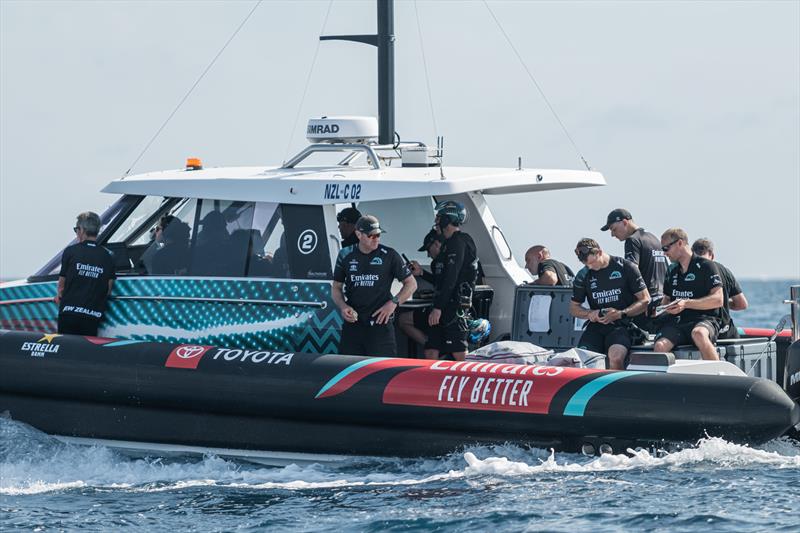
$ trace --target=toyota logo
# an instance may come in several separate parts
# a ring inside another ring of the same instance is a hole
[[[205,350],[203,346],[198,346],[188,345],[179,347],[175,352],[177,356],[183,359],[190,359],[202,354]]]

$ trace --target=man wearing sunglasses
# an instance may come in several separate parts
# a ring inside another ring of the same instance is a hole
[[[383,231],[376,216],[367,215],[359,218],[355,225],[355,232],[359,244],[342,249],[337,258],[333,278],[332,297],[344,320],[339,349],[340,354],[394,357],[397,351],[394,332],[393,315],[398,306],[412,296],[417,285],[409,267],[395,250],[379,243]],[[392,295],[391,288],[394,278],[403,283],[398,295]]]
[[[63,252],[55,302],[59,306],[58,325],[58,333],[97,336],[99,324],[104,314],[108,296],[111,292],[115,277],[114,262],[110,251],[95,242],[101,226],[101,218],[93,212],[85,212],[78,215],[76,225],[73,229],[78,242],[66,248]]]
[[[676,262],[668,271],[664,284],[664,298],[662,305],[670,304],[665,310],[669,317],[658,332],[654,348],[655,352],[669,352],[674,346],[693,343],[700,351],[704,360],[718,360],[718,354],[714,345],[720,330],[721,310],[723,303],[723,284],[719,270],[713,261],[694,255],[690,246],[687,233],[681,228],[672,228],[665,231],[661,237],[662,249],[670,261]]]
[[[584,238],[579,241],[575,250],[576,256],[586,266],[577,273],[573,283],[573,294],[570,304],[570,311],[573,317],[588,320],[588,324],[578,343],[577,347],[608,355],[608,368],[620,370],[624,369],[624,362],[632,343],[628,319],[645,312],[650,299],[647,287],[638,269],[635,264],[620,257],[611,256],[603,251],[594,239]],[[589,310],[582,306],[585,301],[589,303]]]

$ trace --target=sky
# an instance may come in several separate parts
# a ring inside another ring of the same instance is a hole
[[[490,197],[490,204],[519,261],[530,244],[546,244],[555,256],[577,267],[571,250],[581,237],[594,237],[608,253],[622,255],[622,244],[599,230],[611,208],[627,207],[639,224],[657,235],[669,227],[683,227],[691,238],[710,237],[717,245],[717,258],[741,278],[800,278],[800,2],[487,2],[587,162],[606,177],[607,187]],[[30,2],[0,0],[0,279],[31,275],[71,239],[75,214],[87,210],[102,212],[115,198],[98,190],[123,174],[254,6],[255,1]],[[375,49],[354,43],[324,42],[319,46],[314,69],[309,73],[323,26],[325,34],[374,33],[376,11],[372,1],[333,1],[328,1],[263,1],[135,167],[133,173],[182,167],[187,157],[199,155],[207,166],[277,165],[303,147],[306,119],[323,115],[377,115]],[[395,8],[396,60],[396,129],[402,138],[435,143],[436,134],[445,136],[445,165],[516,167],[518,156],[528,168],[583,168],[580,157],[526,73],[483,1],[397,1]],[[425,64],[430,77],[430,101],[425,78]]]

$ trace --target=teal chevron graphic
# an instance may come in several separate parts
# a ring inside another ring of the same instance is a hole
[[[300,282],[251,279],[195,278],[121,277],[117,281],[99,332],[104,336],[143,341],[212,344],[252,349],[320,353],[336,353],[339,344],[342,321],[330,295],[330,284],[323,282]],[[0,328],[39,331],[55,331],[58,309],[52,299],[56,291],[56,282],[8,284],[0,288]],[[248,300],[274,301],[279,303],[242,303]]]

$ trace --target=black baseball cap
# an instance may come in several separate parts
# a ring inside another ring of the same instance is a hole
[[[441,239],[441,235],[432,229],[425,235],[422,246],[417,250],[420,252],[424,252],[428,250],[432,243],[436,241]]]
[[[337,222],[342,222],[342,221],[354,224],[361,218],[361,214],[356,208],[352,207],[345,208],[337,214]]]
[[[624,220],[631,220],[633,215],[627,210],[622,208],[618,208],[610,212],[607,217],[607,221],[605,225],[601,227],[601,231],[606,231],[609,229],[610,225],[616,222]]]
[[[385,233],[384,229],[380,227],[380,223],[376,217],[371,215],[366,215],[359,218],[356,223],[356,230],[367,235],[380,234]]]

